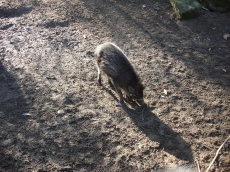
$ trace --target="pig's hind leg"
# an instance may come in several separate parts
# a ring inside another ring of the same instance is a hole
[[[98,73],[97,77],[98,85],[101,86],[102,85],[101,80],[101,71],[98,65],[97,66]]]
[[[114,90],[114,86],[112,80],[108,75],[107,77],[109,86]]]
[[[120,91],[118,84],[117,86],[116,82],[113,81],[113,85],[115,89],[116,93],[117,92],[119,96],[120,101],[119,99],[119,104],[115,105],[118,107],[124,105],[123,95],[122,94],[121,89]]]

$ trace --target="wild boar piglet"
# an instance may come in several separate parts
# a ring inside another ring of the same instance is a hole
[[[123,93],[126,99],[126,100],[135,101],[140,105],[144,105],[143,96],[143,92],[144,88],[138,76],[130,62],[128,60],[126,56],[119,47],[112,43],[105,43],[100,45],[96,48],[94,54],[95,52],[96,61],[98,72],[98,76],[97,80],[99,85],[102,85],[101,80],[101,74],[103,73],[107,76],[109,84],[114,87],[115,91],[118,93],[120,100],[120,104],[121,106],[124,102],[123,97]]]

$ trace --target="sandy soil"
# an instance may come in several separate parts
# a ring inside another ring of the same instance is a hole
[[[181,166],[196,168],[196,159],[203,170],[207,168],[219,147],[230,133],[230,39],[224,40],[223,35],[230,32],[230,13],[218,13],[202,10],[199,18],[186,21],[177,21],[168,0],[153,1],[149,0],[43,0],[2,0],[0,5],[0,171],[69,171],[148,171]],[[144,111],[132,106],[116,107],[118,96],[108,85],[104,78],[104,87],[98,87],[96,83],[97,72],[92,54],[96,46],[107,41],[115,42],[124,51],[142,79],[145,86],[144,97],[149,107]],[[212,168],[212,172],[224,172],[230,170],[230,145],[228,142],[223,148]]]

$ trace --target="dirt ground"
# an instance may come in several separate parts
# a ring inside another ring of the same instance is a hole
[[[225,40],[222,35],[230,33],[230,13],[215,13],[202,9],[200,17],[185,21],[178,21],[175,17],[169,0],[41,0],[1,0],[0,5],[0,171],[36,171],[40,172],[51,171],[67,172],[76,171],[153,171],[165,168],[172,168],[182,166],[196,169],[196,160],[200,164],[202,171],[206,169],[213,158],[217,150],[230,133],[230,38]],[[103,87],[97,86],[96,81],[97,74],[93,52],[96,46],[107,41],[116,43],[126,54],[140,76],[145,86],[144,98],[149,107],[143,111],[138,107],[132,106],[116,107],[118,100],[117,94],[109,87],[104,77]],[[230,145],[228,142],[223,148],[213,166],[211,172],[225,172],[230,171]]]

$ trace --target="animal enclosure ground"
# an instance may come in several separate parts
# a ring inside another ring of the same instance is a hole
[[[148,0],[25,0],[18,1],[12,0],[2,0],[0,4],[0,171],[110,171],[148,171],[181,166],[196,167],[196,159],[204,171],[208,166],[218,148],[230,133],[230,39],[224,39],[223,34],[230,34],[230,13],[218,13],[202,10],[199,18],[186,21],[176,21],[169,0],[154,1]],[[118,99],[117,95],[107,84],[104,77],[103,81],[104,87],[98,87],[96,83],[97,72],[92,54],[96,46],[107,41],[113,42],[123,49],[140,76],[145,86],[144,95],[148,108],[143,111],[139,108],[133,107],[128,105],[122,108],[116,106]],[[213,166],[212,171],[224,172],[230,170],[230,145],[226,143]]]

